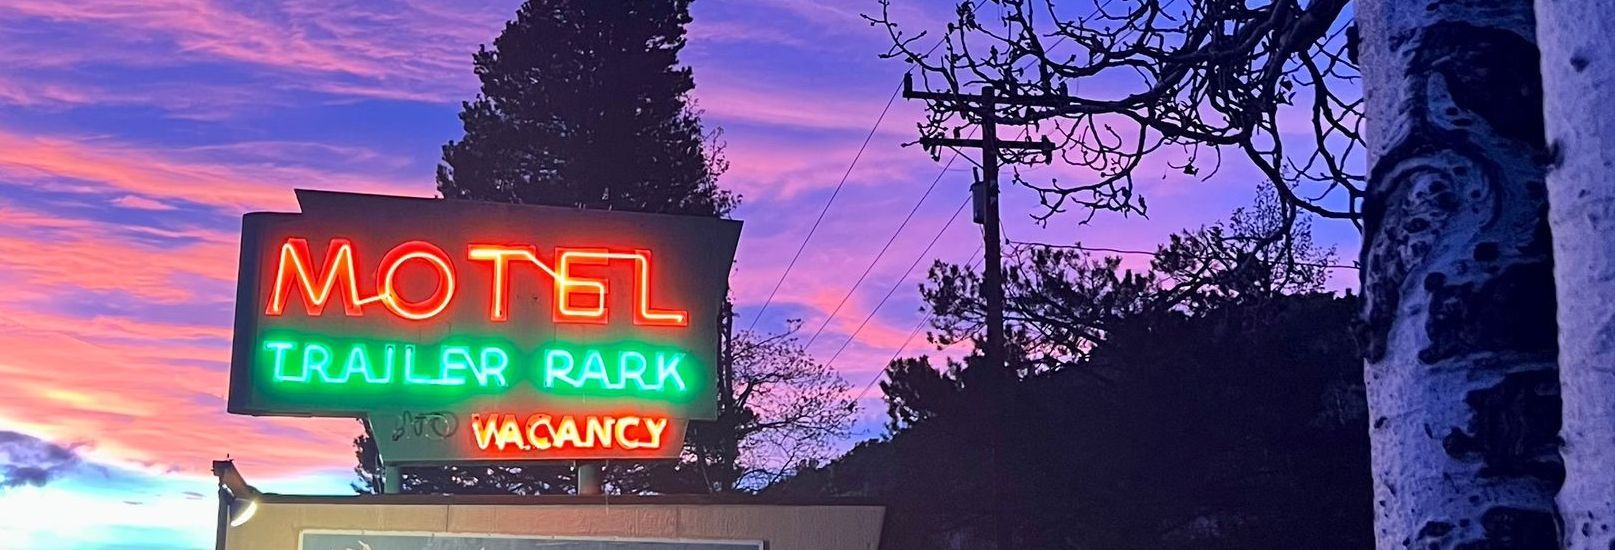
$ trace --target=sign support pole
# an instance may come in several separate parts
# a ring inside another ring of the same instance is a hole
[[[577,494],[581,496],[603,495],[603,461],[579,461],[574,464],[577,474],[578,490]]]
[[[401,471],[399,467],[395,466],[383,466],[383,494],[397,494],[402,493],[401,484]]]

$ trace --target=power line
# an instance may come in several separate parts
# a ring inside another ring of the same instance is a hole
[[[951,226],[970,203],[969,197],[960,205],[953,214],[900,277],[894,283],[849,336],[842,343],[826,363],[827,366],[832,364],[848,346],[861,332],[877,312],[883,306],[915,269],[927,256],[930,251]]]
[[[900,84],[889,99],[839,182],[800,244],[798,249],[779,278],[748,327],[748,331],[753,330],[774,298],[803,252],[849,177],[851,173],[889,111],[897,96],[901,94],[904,87]],[[928,56],[945,43],[945,37],[931,47],[924,55]],[[987,0],[981,0],[973,5],[978,6]],[[905,76],[913,71],[905,71]]]
[[[822,333],[888,250],[901,232],[909,223],[923,202],[933,191],[952,166],[963,154],[956,149],[948,161],[896,230],[847,292],[804,345],[804,348],[810,347]],[[947,228],[951,226],[965,206],[973,199],[968,197],[965,201],[904,273],[853,333],[832,356],[827,365],[833,362],[875,313],[887,300],[895,290],[925,256]],[[1021,140],[1029,136],[1030,127],[1023,130]],[[974,137],[976,131],[972,129],[967,138]]]
[[[854,168],[878,129],[901,90],[901,88],[891,96],[842,177],[802,241],[798,249],[795,253],[751,323],[748,327],[748,331],[754,329],[780,288],[799,259],[839,193],[845,184]]]
[[[892,356],[875,376],[860,391],[852,402],[856,403],[861,400],[873,386],[885,376],[886,366],[890,364],[897,359],[924,325],[933,317],[929,311],[914,327],[902,343],[894,352]],[[969,269],[974,269],[983,248],[979,245],[968,261]]]
[[[954,162],[961,156],[956,152],[943,167],[934,180],[911,209],[907,215],[853,284],[804,345],[804,348],[810,347],[824,331],[833,319],[861,285],[901,233],[907,226],[928,197],[936,188]],[[948,225],[952,224],[953,219],[949,219]],[[927,246],[925,251],[929,251],[931,247]],[[936,243],[933,238],[932,244]]]

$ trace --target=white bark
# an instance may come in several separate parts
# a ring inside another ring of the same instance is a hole
[[[1610,115],[1615,94],[1615,2],[1583,0],[1537,0],[1536,7],[1541,52],[1546,130],[1556,160],[1547,177],[1554,248],[1558,308],[1560,381],[1563,392],[1563,456],[1567,477],[1558,498],[1566,549],[1615,549],[1615,180],[1615,116]]]
[[[1540,157],[1544,152],[1531,0],[1361,0],[1357,6],[1365,97],[1370,174],[1365,205],[1362,339],[1371,421],[1378,548],[1551,548],[1558,544],[1552,497],[1563,475],[1557,454],[1558,407],[1551,261]]]

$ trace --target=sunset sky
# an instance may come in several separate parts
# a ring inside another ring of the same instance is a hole
[[[497,34],[519,0],[284,0],[232,3],[209,0],[8,0],[0,4],[0,278],[0,471],[0,547],[211,547],[214,503],[209,461],[231,455],[252,483],[274,492],[351,493],[355,420],[255,418],[224,413],[239,220],[244,211],[295,209],[294,187],[433,197],[433,171],[445,141],[460,137],[458,105],[478,91],[469,55]],[[874,126],[875,133],[803,256],[756,326],[777,331],[789,317],[816,331],[934,179],[942,178],[914,218],[810,349],[823,360],[835,352],[893,284],[901,287],[833,364],[857,391],[871,381],[920,319],[917,286],[929,261],[898,281],[928,242],[948,226],[929,257],[960,262],[974,255],[980,237],[967,212],[946,225],[968,195],[970,165],[960,160],[947,172],[922,151],[898,146],[914,137],[921,106],[897,99],[878,127],[874,123],[899,85],[904,65],[876,57],[887,49],[885,34],[858,17],[879,7],[872,1],[698,0],[683,61],[695,69],[696,99],[709,127],[722,127],[731,168],[720,183],[745,197],[735,217],[746,222],[731,283],[742,327],[748,326]],[[1035,224],[1036,200],[1026,189],[1005,187],[1004,216],[1010,238],[1152,250],[1170,232],[1215,221],[1252,199],[1256,182],[1247,166],[1230,163],[1210,182],[1159,166],[1139,173],[1151,206],[1149,218],[1102,215],[1083,227],[1076,216]],[[953,9],[945,1],[901,6],[896,15],[918,28],[936,28]],[[1349,262],[1356,253],[1356,232],[1348,225],[1318,221],[1318,236]],[[879,436],[883,410],[876,391],[865,396],[856,439]],[[933,352],[920,336],[907,353]],[[1355,275],[1343,272],[1331,286],[1347,287]]]

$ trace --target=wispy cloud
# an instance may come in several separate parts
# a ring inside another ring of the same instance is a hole
[[[125,195],[113,200],[112,204],[122,207],[144,210],[175,210],[174,206],[152,199],[136,195]]]
[[[78,467],[81,460],[73,446],[59,445],[17,432],[0,430],[0,491],[21,486],[32,486],[41,487]]]
[[[689,43],[705,47],[725,43],[771,44],[795,48],[816,49],[819,45],[806,39],[797,32],[765,22],[702,19],[694,21],[688,28]]]
[[[201,472],[210,460],[228,452],[251,458],[249,462],[266,474],[283,475],[311,468],[339,466],[347,462],[347,442],[359,429],[352,420],[291,421],[222,415],[229,341],[217,337],[228,330],[209,327],[158,324],[127,319],[104,319],[93,322],[51,314],[5,311],[0,312],[0,345],[11,351],[0,362],[0,373],[9,381],[0,391],[0,415],[29,432],[57,439],[92,438],[95,446],[87,451],[102,461]]]
[[[0,60],[16,62],[15,66],[35,70],[34,77],[71,77],[50,71],[91,63],[146,70],[159,67],[230,64],[256,70],[285,89],[305,89],[334,95],[451,104],[475,90],[468,57],[478,44],[490,40],[516,3],[463,4],[456,10],[414,2],[314,2],[291,0],[247,6],[208,0],[98,0],[87,2],[20,0],[0,5],[0,22],[12,22],[4,28],[25,28],[31,24],[48,24],[76,31],[72,37],[111,55],[88,57],[50,51],[68,45],[50,37],[31,35],[0,49]],[[110,94],[95,94],[57,82],[24,87],[16,82],[0,85],[0,101],[32,106],[45,102],[80,105],[89,101],[116,101]]]
[[[885,97],[858,98],[825,93],[821,90],[802,89],[767,88],[720,79],[698,77],[700,83],[695,94],[707,117],[714,123],[746,123],[801,128],[870,131],[882,109]],[[887,131],[906,132],[905,125],[893,120]]]
[[[302,166],[249,164],[185,157],[174,153],[106,139],[31,135],[0,129],[0,177],[49,185],[56,184],[64,188],[101,191],[112,190],[134,194],[155,200],[171,198],[218,207],[238,212],[254,208],[285,208],[291,205],[290,187],[322,187],[385,193],[419,194],[430,189],[424,177],[420,185],[408,185],[356,173],[339,173]]]
[[[130,38],[139,35],[172,40],[175,55],[214,56],[231,60],[310,72],[337,72],[363,76],[376,76],[384,72],[361,57],[344,55],[296,26],[279,25],[264,18],[254,18],[221,4],[202,0],[107,0],[74,3],[30,0],[7,2],[5,12],[14,17],[31,18],[93,26]]]

